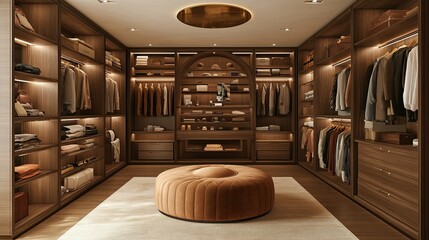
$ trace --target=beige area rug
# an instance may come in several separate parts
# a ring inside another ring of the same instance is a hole
[[[60,239],[82,240],[87,239],[122,239],[129,240],[134,239],[157,240],[254,240],[327,239],[331,240],[336,239],[358,239],[329,212],[310,194],[298,183],[292,177],[280,177],[274,178],[275,190],[276,191],[274,208],[270,213],[262,217],[244,222],[215,224],[209,223],[197,223],[178,220],[170,218],[157,211],[154,202],[154,188],[155,178],[143,177],[135,177],[120,188],[62,236]]]

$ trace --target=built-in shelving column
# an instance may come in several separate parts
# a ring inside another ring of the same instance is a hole
[[[127,144],[126,131],[126,85],[126,47],[112,39],[106,37],[105,44],[106,48],[105,55],[105,124],[106,131],[105,162],[106,175],[108,176],[114,173],[126,164],[126,149]]]
[[[61,204],[64,205],[72,201],[105,178],[105,104],[105,78],[106,74],[105,67],[105,37],[101,30],[84,17],[63,3],[60,10],[61,26],[61,54],[60,97],[59,101],[61,114],[60,130],[61,136],[60,166],[61,172],[60,178],[61,190]],[[81,174],[85,172],[89,175],[93,175],[88,182],[76,181],[75,174]],[[71,180],[69,185],[67,180]]]
[[[176,99],[175,93],[176,55],[175,51],[150,49],[132,49],[130,52],[130,64],[129,101],[130,105],[129,114],[131,126],[127,126],[130,130],[130,163],[159,163],[174,162],[175,118],[176,111],[174,103]]]
[[[17,198],[13,205],[14,213],[12,217],[14,224],[13,235],[20,234],[56,210],[59,205],[58,160],[58,143],[59,139],[58,132],[59,125],[58,96],[59,83],[58,78],[59,69],[58,42],[58,4],[54,1],[38,1],[34,3],[19,0],[14,3],[23,12],[31,26],[23,24],[15,26],[13,63],[14,67],[12,91],[13,95],[11,101],[14,107],[12,131],[15,137],[15,143],[12,156],[14,169],[13,195]]]
[[[255,141],[256,157],[256,161],[261,162],[285,163],[296,161],[293,157],[294,153],[294,121],[296,112],[294,107],[296,98],[295,93],[295,78],[294,80],[295,71],[294,67],[295,53],[293,49],[270,49],[268,50],[256,50],[255,55],[255,68],[257,96],[255,97],[256,107],[256,136]]]

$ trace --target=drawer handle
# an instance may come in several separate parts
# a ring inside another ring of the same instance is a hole
[[[382,172],[390,176],[391,174],[392,176],[392,172],[388,171],[385,170],[380,168],[375,168],[380,172]]]
[[[387,153],[391,153],[391,151],[392,150],[388,149],[387,150],[381,147],[379,147],[378,150],[381,151],[385,151]]]
[[[394,196],[390,193],[380,189],[378,189],[379,192],[389,197],[393,197]]]

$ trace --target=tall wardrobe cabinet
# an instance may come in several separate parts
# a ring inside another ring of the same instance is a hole
[[[0,237],[8,238],[17,236],[75,199],[123,167],[126,162],[126,84],[125,79],[126,47],[64,1],[48,0],[31,1],[23,0],[11,1],[3,1],[0,6],[2,19],[1,56],[12,60],[2,59],[2,67],[7,68],[2,75],[2,96],[2,129],[10,129],[10,131],[2,131],[2,139],[9,139],[1,144],[2,157],[1,166],[8,172],[2,172],[0,209]],[[93,179],[84,185],[75,187],[67,184],[68,177],[88,170],[93,173]]]

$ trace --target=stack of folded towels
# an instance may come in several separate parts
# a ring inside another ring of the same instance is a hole
[[[122,69],[121,64],[121,63],[120,59],[112,55],[109,51],[105,51],[106,55],[105,53],[105,61],[106,65],[114,67],[118,69]]]
[[[15,174],[15,181],[28,179],[37,175],[41,173],[41,172],[39,169],[39,164],[22,164],[24,165],[16,166],[14,170]]]
[[[89,149],[94,147],[95,145],[95,140],[93,139],[87,139],[77,144],[70,144],[61,146],[61,154],[65,154],[75,152],[81,150]]]
[[[204,151],[223,151],[223,146],[220,144],[206,144],[205,149],[204,147]]]
[[[148,56],[144,56],[140,55],[136,57],[136,66],[147,66],[148,64]]]

